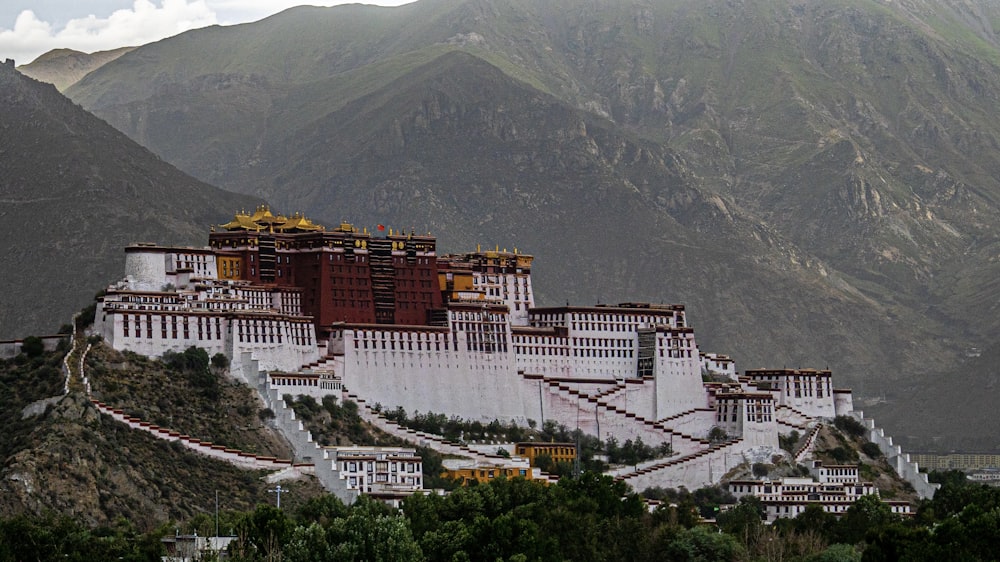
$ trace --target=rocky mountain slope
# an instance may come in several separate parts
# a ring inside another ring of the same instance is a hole
[[[47,52],[28,64],[18,66],[17,70],[23,74],[39,81],[53,84],[61,92],[81,79],[90,72],[132,50],[135,47],[123,47],[113,50],[84,53],[70,49],[57,49]]]
[[[141,240],[171,244],[204,245],[209,225],[219,222],[241,207],[252,207],[259,198],[229,193],[192,179],[58,93],[54,87],[25,77],[7,65],[0,65],[0,217],[0,234],[5,246],[0,262],[0,339],[55,332],[61,324],[69,322],[73,312],[89,304],[96,292],[123,275],[124,246]]]
[[[87,525],[111,525],[122,517],[144,532],[170,521],[184,522],[199,514],[210,514],[214,511],[217,492],[222,510],[249,510],[259,503],[274,502],[263,472],[242,470],[156,438],[101,415],[84,394],[73,391],[63,396],[63,376],[59,368],[65,349],[34,358],[22,356],[0,362],[0,420],[3,429],[0,445],[0,518],[24,513],[40,515],[52,512],[70,516]],[[292,506],[323,493],[320,485],[312,478],[281,483],[289,491],[282,504]],[[136,395],[127,407],[132,411],[137,403],[150,410],[165,402],[177,418],[190,414],[190,406],[173,404],[174,395],[161,387],[153,399]],[[127,367],[94,359],[88,365],[108,372]],[[260,430],[255,437],[263,443],[275,438]],[[256,402],[252,400],[239,403],[244,407],[256,408]],[[224,427],[211,437],[227,437]]]
[[[993,374],[971,369],[969,360],[996,347],[996,331],[1000,121],[993,110],[1000,87],[1000,49],[994,29],[1000,9],[986,1],[748,0],[590,2],[581,0],[424,0],[396,9],[353,6],[293,9],[254,24],[198,30],[137,49],[91,73],[67,91],[69,96],[175,165],[208,182],[268,198],[284,210],[302,210],[326,222],[382,223],[434,232],[444,250],[465,251],[478,242],[518,247],[539,257],[535,277],[540,303],[640,300],[686,302],[705,349],[731,352],[741,366],[827,366],[871,404],[867,408],[910,446],[946,448],[970,426],[1000,430],[961,405],[968,394],[982,393]],[[972,438],[965,447],[994,448],[993,440]]]

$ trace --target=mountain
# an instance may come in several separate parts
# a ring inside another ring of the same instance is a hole
[[[124,246],[139,241],[156,241],[170,244],[203,245],[209,225],[219,222],[241,207],[252,207],[258,198],[229,193],[192,179],[58,93],[54,87],[23,76],[9,65],[0,65],[0,217],[0,236],[6,246],[0,260],[0,337],[7,338],[56,332],[60,325],[69,322],[73,313],[89,304],[96,292],[123,275]]]
[[[910,447],[948,449],[961,438],[962,448],[997,449],[988,434],[1000,429],[1000,421],[983,421],[980,410],[963,408],[970,393],[990,398],[996,368],[973,362],[996,351],[1000,224],[1000,120],[994,111],[1000,86],[999,6],[985,0],[910,0],[888,3],[869,0],[631,0],[612,2],[599,0],[423,0],[400,7],[295,8],[256,23],[198,30],[134,50],[92,72],[66,91],[71,98],[180,168],[205,181],[268,199],[283,209],[301,210],[327,223],[387,224],[433,230],[445,251],[465,251],[478,242],[513,246],[538,256],[535,279],[539,304],[610,302],[629,300],[686,302],[704,349],[731,353],[742,367],[830,367],[857,391],[858,403]]]
[[[55,49],[40,56],[30,63],[16,68],[23,74],[40,81],[54,84],[58,90],[62,91],[78,81],[88,73],[134,49],[134,47],[124,47],[112,50],[84,53],[70,49]]]

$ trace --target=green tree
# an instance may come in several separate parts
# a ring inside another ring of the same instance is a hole
[[[300,525],[306,525],[312,523],[318,523],[325,526],[335,519],[347,516],[349,509],[339,498],[332,494],[326,494],[311,498],[299,507],[296,513],[296,519]]]
[[[664,552],[664,559],[679,562],[710,562],[726,560],[737,560],[746,558],[746,551],[733,536],[725,533],[718,533],[704,526],[697,526],[680,532],[667,546]]]
[[[856,544],[862,541],[868,532],[877,532],[882,528],[898,519],[889,508],[877,495],[872,494],[863,496],[854,502],[849,508],[838,524],[836,533],[837,541],[847,544]]]
[[[361,496],[351,509],[347,517],[334,519],[327,528],[326,537],[331,549],[331,560],[340,561],[402,562],[416,562],[424,559],[419,545],[412,535],[406,518],[391,511],[387,506],[367,496]]]
[[[29,336],[23,339],[20,351],[30,358],[40,357],[45,350],[43,342],[41,338],[34,336]]]
[[[323,526],[317,523],[311,523],[307,525],[300,525],[295,528],[288,543],[283,552],[283,560],[290,562],[329,562],[335,559],[333,549],[327,539],[327,534]]]
[[[220,352],[212,356],[211,361],[211,366],[215,369],[221,371],[228,369],[230,362],[228,357],[224,354]]]
[[[807,558],[807,562],[860,562],[862,559],[862,555],[854,546],[843,544],[833,544],[828,547],[822,552],[811,556]]]
[[[757,544],[764,527],[763,519],[765,512],[763,505],[758,498],[749,495],[741,498],[738,504],[733,508],[718,515],[716,519],[721,530],[736,537],[747,549],[751,549]]]
[[[283,511],[273,506],[261,504],[252,512],[245,514],[241,519],[238,526],[239,545],[235,548],[244,552],[246,556],[252,559],[256,557],[267,559],[274,559],[281,556],[282,548],[288,541],[295,526]]]

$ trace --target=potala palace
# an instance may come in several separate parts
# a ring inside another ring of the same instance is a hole
[[[638,490],[651,486],[694,488],[717,482],[727,471],[744,462],[767,462],[775,455],[788,455],[779,448],[777,435],[795,430],[807,434],[822,420],[854,413],[851,391],[835,388],[829,370],[750,370],[740,375],[729,357],[700,351],[683,306],[627,302],[616,305],[535,307],[531,279],[532,256],[504,249],[438,256],[434,237],[382,228],[360,229],[345,223],[329,230],[300,215],[276,216],[265,206],[213,229],[206,248],[179,248],[140,243],[126,248],[126,274],[98,303],[94,330],[113,348],[153,356],[197,346],[231,358],[231,375],[276,397],[286,394],[350,396],[360,402],[484,421],[553,421],[601,437],[671,445],[674,455],[612,472]],[[873,436],[904,478],[912,478],[919,494],[927,495],[914,465],[869,423]],[[728,439],[710,442],[707,437],[714,427],[722,430]],[[808,442],[796,459],[808,454]]]

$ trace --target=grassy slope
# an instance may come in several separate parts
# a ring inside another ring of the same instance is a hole
[[[274,501],[262,473],[243,470],[215,461],[134,430],[99,413],[84,396],[74,393],[62,397],[61,353],[52,353],[31,361],[19,358],[0,362],[0,424],[4,428],[0,443],[0,495],[0,516],[6,517],[18,513],[42,514],[51,511],[74,516],[89,525],[109,525],[124,516],[141,530],[149,530],[167,521],[185,521],[198,514],[212,513],[218,491],[222,510],[251,510],[255,504]],[[323,491],[312,479],[282,484],[291,491],[283,501],[292,507]],[[41,414],[21,416],[25,405],[52,396],[60,397]],[[171,406],[176,420],[191,413],[189,406]],[[274,439],[260,434],[255,439],[266,444]],[[161,391],[158,396],[169,397],[174,393]],[[149,381],[152,385],[156,374],[148,372]],[[143,398],[141,390],[132,400]]]
[[[290,448],[276,431],[267,427],[259,417],[260,405],[253,389],[217,373],[218,397],[193,381],[189,373],[174,371],[159,361],[128,353],[122,354],[101,345],[92,349],[88,357],[87,373],[92,385],[95,398],[112,407],[121,409],[128,414],[157,425],[178,431],[196,438],[263,456],[291,458]]]

